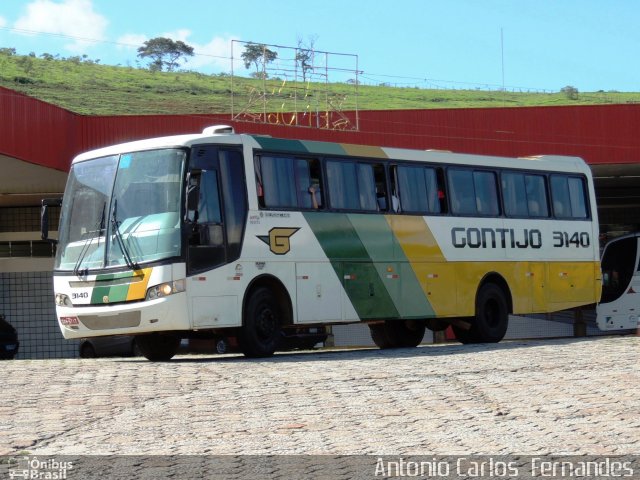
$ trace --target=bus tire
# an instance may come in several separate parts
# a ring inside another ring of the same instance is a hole
[[[425,322],[420,320],[387,320],[383,323],[369,325],[372,339],[377,346],[382,349],[395,348],[414,348],[422,342],[426,328]]]
[[[177,336],[173,334],[153,334],[140,335],[136,337],[136,345],[142,355],[150,361],[168,361],[177,353],[181,339]]]
[[[90,343],[86,342],[81,345],[80,350],[80,358],[96,358],[97,356],[96,352],[94,348]]]
[[[425,320],[426,328],[433,332],[438,332],[446,330],[450,326],[450,322],[446,320],[439,318],[429,318]]]
[[[412,348],[416,347],[422,342],[426,329],[425,321],[420,320],[394,320],[386,322],[387,334],[392,344],[397,348]]]
[[[283,313],[280,306],[271,291],[265,287],[260,287],[252,293],[246,305],[244,321],[238,338],[241,350],[245,356],[253,358],[269,357],[274,354],[280,344],[282,336],[282,329]]]
[[[496,343],[502,340],[506,333],[508,326],[508,316],[509,312],[508,305],[503,289],[494,283],[485,283],[479,290],[476,297],[476,315],[473,319],[471,328],[467,330],[454,326],[453,329],[457,340],[464,344],[483,343]]]
[[[385,349],[394,348],[387,334],[386,324],[387,323],[369,324],[370,334],[373,341],[376,346],[381,349]]]
[[[499,286],[493,283],[486,283],[480,289],[477,295],[476,302],[476,317],[472,330],[475,330],[477,338],[483,343],[496,343],[502,340],[506,333],[508,326],[509,307],[503,289]]]
[[[455,336],[456,340],[463,344],[479,343],[475,338],[475,336],[471,330],[472,329],[466,329],[456,325],[452,325],[452,329]],[[473,317],[469,320],[474,321]]]

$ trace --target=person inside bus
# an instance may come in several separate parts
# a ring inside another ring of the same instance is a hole
[[[317,184],[313,184],[309,187],[308,192],[309,192],[311,196],[312,206],[313,209],[319,209],[319,204],[316,195],[316,193],[320,194],[319,189],[319,185]]]

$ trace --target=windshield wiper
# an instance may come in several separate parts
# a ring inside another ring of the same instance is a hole
[[[75,275],[80,276],[81,273],[84,274],[88,269],[81,271],[80,268],[86,256],[93,241],[97,236],[98,240],[98,245],[99,247],[100,234],[104,231],[105,227],[105,221],[106,201],[103,205],[101,216],[93,231],[89,232],[90,236],[88,237],[83,245],[75,265],[73,271]]]
[[[123,255],[125,261],[128,267],[133,270],[139,270],[139,265],[133,261],[130,255],[128,248],[126,247],[124,239],[119,229],[120,224],[117,220],[117,200],[115,198],[111,218],[111,224],[115,234],[116,241],[117,241]]]

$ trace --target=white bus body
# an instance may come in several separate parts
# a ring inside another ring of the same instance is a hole
[[[139,344],[149,359],[169,359],[177,338],[204,331],[236,334],[246,355],[259,356],[272,354],[283,332],[309,333],[326,324],[368,322],[375,342],[383,348],[418,345],[426,326],[437,331],[451,324],[462,342],[499,341],[506,330],[507,315],[555,311],[597,302],[601,286],[598,252],[598,224],[593,184],[588,166],[578,157],[543,156],[520,159],[277,139],[210,130],[204,134],[157,138],[113,146],[82,154],[74,159],[62,206],[54,280],[58,320],[65,339],[117,334],[140,335]]]

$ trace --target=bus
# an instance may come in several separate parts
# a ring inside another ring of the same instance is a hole
[[[596,321],[599,328],[606,331],[640,328],[640,233],[633,233],[612,240],[606,244],[601,261],[603,277],[602,297],[596,309]]]
[[[271,356],[288,335],[314,339],[332,325],[360,322],[368,324],[374,343],[381,348],[416,347],[427,330],[440,331],[451,326],[457,339],[464,343],[498,342],[506,335],[509,314],[541,313],[595,304],[601,293],[597,213],[590,168],[580,158],[556,156],[512,158],[274,138],[268,136],[236,134],[230,126],[212,126],[198,134],[163,137],[110,146],[79,155],[73,160],[62,201],[53,279],[58,324],[65,338],[135,334],[137,345],[148,360],[168,360],[175,354],[181,338],[203,335],[221,335],[236,339],[242,352],[249,357]]]

